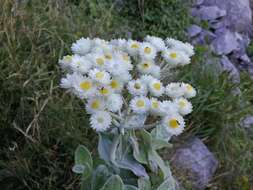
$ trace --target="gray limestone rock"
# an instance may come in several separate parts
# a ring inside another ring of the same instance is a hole
[[[245,117],[242,122],[242,126],[246,128],[248,128],[253,127],[253,115],[248,115],[250,116]]]
[[[196,17],[198,17],[202,20],[214,20],[218,18],[220,18],[226,16],[226,10],[221,9],[216,6],[201,6],[200,8],[194,9],[192,11],[192,15]]]
[[[182,173],[183,171],[183,176],[186,176],[187,180],[191,183],[192,187],[192,189],[199,190],[204,190],[212,178],[218,166],[218,162],[214,156],[203,143],[200,139],[196,138],[192,138],[187,142],[183,145],[177,149],[172,159],[172,164],[177,168],[175,169],[181,172]]]
[[[247,32],[245,33],[251,32],[252,28],[252,11],[250,5],[249,0],[204,0],[204,2],[200,5],[205,6],[216,6],[222,10],[226,10],[227,15],[225,24],[230,28],[235,31],[240,32]]]
[[[188,36],[190,37],[194,37],[201,33],[202,29],[202,28],[196,25],[191,25],[187,30]]]
[[[225,29],[221,32],[222,31],[217,31],[216,34],[217,34],[217,38],[213,41],[211,45],[214,52],[218,55],[226,55],[230,53],[235,50],[237,50],[239,45],[237,40],[236,35],[235,33]]]
[[[222,56],[221,61],[221,63],[220,61],[223,70],[229,72],[229,75],[231,79],[234,83],[239,83],[240,81],[240,76],[239,71],[229,59],[227,56]]]

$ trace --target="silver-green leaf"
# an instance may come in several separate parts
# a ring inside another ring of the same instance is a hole
[[[114,175],[112,176],[108,179],[104,185],[100,190],[123,190],[123,183],[121,178],[117,175]]]

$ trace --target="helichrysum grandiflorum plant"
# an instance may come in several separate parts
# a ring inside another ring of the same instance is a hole
[[[171,175],[170,168],[158,155],[157,150],[168,146],[171,136],[181,134],[185,127],[185,122],[183,117],[192,112],[192,105],[189,100],[196,95],[196,90],[189,84],[181,82],[171,82],[164,80],[174,70],[190,63],[190,59],[194,54],[193,46],[171,38],[163,39],[148,35],[143,42],[133,40],[117,39],[106,41],[98,38],[92,39],[82,38],[73,43],[71,48],[74,55],[66,55],[59,62],[65,74],[61,81],[61,86],[74,94],[84,102],[86,111],[90,116],[90,125],[99,135],[98,151],[100,158],[105,161],[105,165],[100,165],[94,170],[89,151],[81,145],[76,149],[74,172],[82,174],[82,188],[94,190],[98,189],[105,190],[110,188],[114,190],[122,189],[129,189],[152,190],[156,188],[160,190],[176,189],[176,182]],[[160,186],[155,187],[151,185],[149,174],[153,172],[158,174],[161,170],[163,181]]]

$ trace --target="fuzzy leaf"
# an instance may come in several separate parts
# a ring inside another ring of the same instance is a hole
[[[173,178],[168,178],[156,189],[159,190],[176,190],[175,183]]]
[[[169,134],[165,128],[161,125],[157,125],[156,128],[153,129],[151,133],[151,134],[154,139],[158,139],[163,140],[168,142],[170,140],[171,136],[171,134]]]
[[[156,150],[158,150],[167,147],[165,148],[170,148],[173,146],[169,143],[167,142],[169,141],[164,141],[166,140],[152,138],[152,147]]]
[[[148,158],[150,166],[153,171],[156,171],[158,165],[161,170],[162,170],[164,177],[164,179],[168,177],[171,177],[171,172],[169,167],[167,166],[166,165],[162,159],[156,151],[152,143],[154,142],[153,139],[154,139],[149,132],[148,132],[144,130],[141,131],[142,143],[146,145],[148,149]]]
[[[109,162],[110,160],[110,154],[112,143],[112,141],[110,137],[108,137],[110,136],[102,133],[99,133],[99,140],[98,147],[99,157],[105,161],[105,162]]]
[[[145,178],[142,178],[138,179],[138,186],[139,190],[151,190],[151,184],[149,180]]]
[[[93,163],[92,158],[90,153],[86,147],[82,145],[79,145],[76,150],[75,153],[75,165],[85,165],[85,164],[89,166],[91,169],[93,165]]]
[[[108,179],[104,185],[100,190],[123,190],[123,183],[121,179],[118,175],[114,175],[112,176]]]
[[[153,150],[149,152],[149,160],[152,162],[157,164],[162,171],[163,173],[164,179],[170,177],[171,177],[171,173],[170,169],[164,162],[157,152],[154,150]]]
[[[134,132],[132,132],[130,136],[131,144],[132,142],[133,151],[133,155],[135,159],[139,162],[143,164],[148,164],[148,160],[146,147],[141,143],[138,143],[137,139],[134,134]]]
[[[85,146],[81,145],[79,145],[76,150],[75,153],[75,164],[72,169],[72,171],[78,174],[82,174],[82,179],[84,180],[88,178],[91,174],[92,173],[93,161],[90,153]]]
[[[108,172],[108,168],[104,165],[99,165],[95,170],[93,173],[91,184],[91,190],[99,190],[105,183],[110,176],[111,175],[109,171]]]
[[[137,187],[130,185],[124,185],[123,190],[139,190]]]
[[[72,169],[73,172],[78,174],[82,174],[83,173],[85,169],[85,165],[77,164],[73,166]]]
[[[116,160],[117,165],[119,168],[131,170],[136,176],[141,177],[148,177],[148,175],[144,167],[133,159],[133,158],[129,153],[128,155],[124,155],[124,157],[120,160]]]

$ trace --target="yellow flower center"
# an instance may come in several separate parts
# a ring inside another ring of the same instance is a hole
[[[89,81],[85,81],[81,83],[80,84],[80,88],[83,90],[88,90],[92,88],[92,83]]]
[[[111,60],[112,59],[112,55],[110,54],[106,54],[105,57],[106,59]]]
[[[104,87],[103,87],[99,90],[100,94],[105,95],[109,94],[109,89],[108,89]]]
[[[116,80],[112,80],[110,84],[111,88],[116,89],[120,86],[119,85],[117,81]]]
[[[145,62],[144,64],[143,62],[143,67],[144,69],[148,69],[150,66],[150,64]]]
[[[168,123],[169,127],[173,128],[174,129],[179,127],[179,122],[175,119],[171,119]]]
[[[143,108],[145,104],[143,100],[138,100],[137,103],[136,102],[137,107],[141,108],[142,106]]]
[[[139,49],[139,45],[137,43],[133,43],[131,46],[131,48],[137,49],[138,47]]]
[[[97,72],[96,74],[96,78],[99,79],[103,79],[104,75],[104,73],[102,72]]]
[[[159,90],[161,90],[161,84],[159,83],[154,83],[153,85],[154,89]]]
[[[94,109],[99,109],[100,107],[100,101],[98,100],[94,100],[91,104],[91,108]]]
[[[76,62],[77,65],[81,65],[81,62],[79,61]]]
[[[146,54],[150,54],[151,52],[151,48],[150,47],[146,47],[145,46],[144,51]]]
[[[173,59],[177,58],[177,53],[173,52],[174,53],[170,53],[170,57]]]
[[[152,106],[155,110],[156,109],[159,107],[158,101],[154,101],[152,102]]]
[[[72,56],[70,55],[66,55],[68,56],[64,56],[63,60],[69,62],[72,60]]]
[[[141,87],[141,85],[137,83],[135,83],[134,86],[135,89],[140,89]]]
[[[102,65],[104,64],[104,59],[102,58],[97,58],[96,61],[97,64],[101,66]]]
[[[104,118],[100,117],[98,118],[97,119],[98,123],[103,123],[104,122]]]
[[[193,88],[191,85],[187,84],[186,87],[188,91],[191,91]]]
[[[186,102],[182,100],[182,101],[179,102],[180,109],[181,108],[182,108],[186,106]]]

